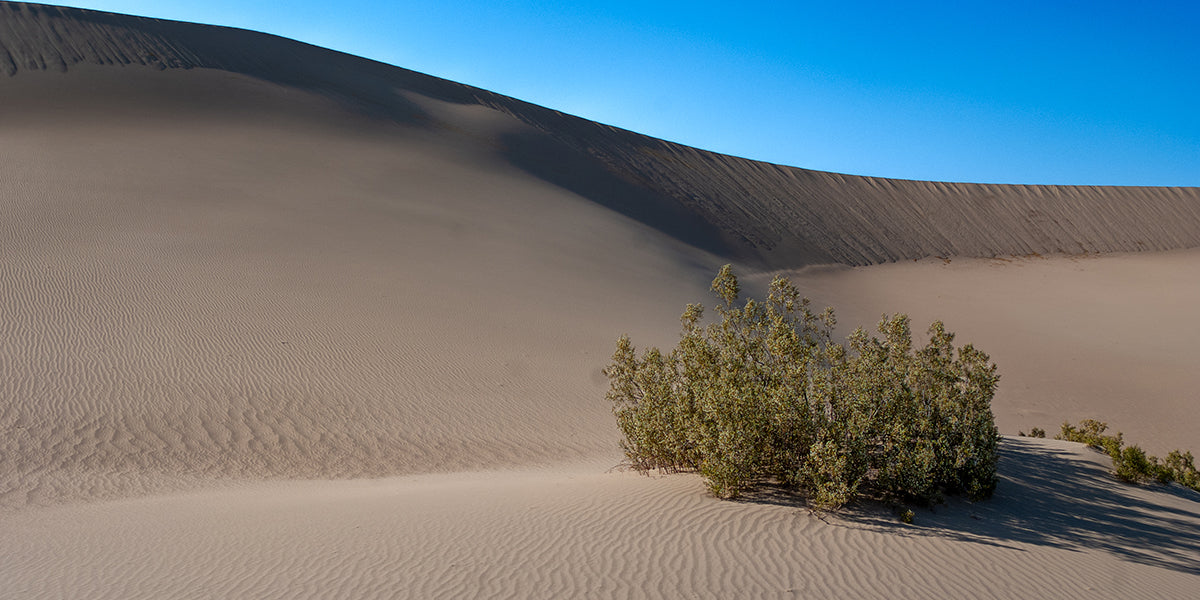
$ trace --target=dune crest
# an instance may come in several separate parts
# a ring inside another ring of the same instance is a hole
[[[599,124],[479,89],[271,35],[235,29],[21,3],[2,3],[3,27],[0,31],[0,65],[11,76],[38,70],[68,71],[83,65],[132,66],[159,69],[217,69],[330,95],[362,111],[425,126],[457,126],[431,117],[404,96],[411,94],[460,105],[485,107],[511,116],[531,127],[501,136],[498,154],[532,175],[622,213],[708,252],[770,268],[790,268],[819,263],[862,265],[933,256],[972,256],[1151,251],[1200,246],[1200,188],[1004,185],[912,181],[837,174],[769,164],[695,149]]]

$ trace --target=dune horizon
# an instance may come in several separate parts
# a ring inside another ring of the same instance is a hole
[[[1095,417],[1160,456],[1173,448],[1200,450],[1200,377],[1190,361],[1200,294],[1200,188],[989,185],[859,177],[762,163],[673,144],[446,80],[263,33],[36,4],[0,2],[0,241],[0,597],[462,597],[821,595],[870,597],[1009,596],[1036,586],[1052,596],[1181,597],[1200,583],[1200,495],[1177,485],[1131,487],[1112,480],[1101,458],[1079,444],[1012,437],[1020,430]],[[993,410],[1004,438],[998,498],[977,505],[955,500],[905,528],[871,505],[833,516],[813,515],[794,497],[728,503],[706,496],[693,475],[638,477],[617,468],[623,458],[602,372],[621,333],[640,345],[673,346],[685,303],[713,303],[708,283],[725,263],[734,263],[755,294],[776,274],[787,274],[816,304],[836,307],[842,328],[872,327],[882,313],[907,312],[918,334],[934,318],[992,355],[1002,375]]]

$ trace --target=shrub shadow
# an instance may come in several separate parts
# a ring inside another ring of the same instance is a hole
[[[823,518],[836,526],[863,528],[905,536],[931,536],[1016,549],[1022,544],[1052,547],[1075,551],[1100,550],[1135,563],[1200,575],[1200,494],[1177,484],[1133,486],[1116,480],[1109,472],[1107,455],[1079,445],[1054,441],[1005,437],[1001,445],[999,472],[1001,480],[994,498],[976,504],[960,498],[949,498],[947,503],[930,508],[914,508],[916,519],[913,525],[901,524],[893,507],[880,502],[864,501],[853,504]],[[805,497],[780,486],[767,485],[743,497],[744,502],[769,504],[808,510]]]
[[[1191,573],[1200,573],[1200,495],[1179,485],[1130,485],[1116,480],[1109,472],[1110,459],[1105,454],[1073,444],[1006,438],[1001,446],[1000,485],[992,500],[974,504],[956,500],[928,519],[931,525],[922,529],[933,535],[950,535],[954,532],[984,540],[1004,540],[1076,550],[1099,549],[1134,562]]]

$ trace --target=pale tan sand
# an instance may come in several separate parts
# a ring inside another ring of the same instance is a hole
[[[160,479],[206,477],[353,477],[556,461],[616,449],[601,371],[621,331],[658,332],[657,343],[670,343],[680,306],[703,293],[705,278],[717,262],[626,218],[538,181],[475,147],[483,136],[521,124],[486,112],[474,122],[475,131],[432,135],[365,122],[326,106],[321,122],[305,121],[303,110],[322,101],[238,76],[209,72],[128,73],[125,97],[151,108],[147,116],[94,113],[25,118],[5,129],[0,161],[17,182],[5,196],[3,288],[0,355],[4,369],[0,421],[6,430],[0,503],[14,505],[66,497],[105,497],[149,489]],[[160,122],[141,82],[169,78],[168,93],[184,98],[211,88],[263,98],[262,105],[300,107],[270,115]]]
[[[696,477],[650,477],[593,470],[466,473],[372,481],[266,484],[233,491],[202,492],[0,515],[0,526],[10,539],[0,547],[1,598],[330,598],[566,598],[761,598],[852,597],[856,598],[1013,597],[1148,599],[1191,597],[1200,581],[1200,495],[1179,489],[1137,488],[1116,483],[1105,474],[1105,457],[1076,443],[1008,439],[1004,445],[1004,481],[996,498],[983,506],[956,502],[933,513],[918,509],[915,526],[900,525],[888,510],[869,509],[852,517],[816,517],[789,498],[764,496],[745,502],[723,502],[707,496]]]
[[[977,186],[860,178],[766,165],[668,144],[450,82],[261,34],[44,7],[0,3],[0,150],[0,597],[628,596],[1011,596],[1031,589],[1052,595],[1172,597],[1196,586],[1196,499],[1178,490],[1120,487],[1104,475],[1103,459],[1073,446],[1013,442],[998,500],[919,517],[933,531],[897,528],[889,515],[865,514],[828,525],[794,505],[722,503],[706,498],[696,477],[647,478],[604,472],[621,459],[601,372],[617,335],[630,332],[638,344],[672,345],[683,303],[710,299],[705,288],[719,264],[735,259],[759,286],[764,268],[796,268],[831,261],[859,264],[909,257],[1090,250],[1163,250],[1200,245],[1200,191],[1192,189]],[[1187,252],[1006,262],[962,261],[801,270],[796,279],[817,301],[837,304],[844,323],[875,322],[880,311],[909,310],[921,328],[934,316],[993,354],[1005,373],[995,410],[1005,431],[1085,417],[1105,418],[1150,449],[1195,445],[1195,387],[1186,344],[1194,335],[1197,253]]]
[[[959,344],[972,343],[990,354],[999,367],[1002,381],[993,405],[1001,431],[1012,435],[1038,426],[1056,434],[1062,422],[1093,418],[1108,422],[1113,430],[1123,430],[1127,440],[1161,455],[1175,448],[1200,449],[1200,375],[1195,355],[1200,326],[1195,307],[1200,306],[1200,250],[1161,253],[980,259],[936,259],[857,268],[815,268],[785,273],[815,304],[836,306],[843,334],[860,325],[872,332],[883,313],[903,312],[911,316],[914,338],[923,341],[928,324],[939,318],[955,333]],[[752,278],[761,287],[768,276]]]
[[[701,248],[750,263],[781,269],[822,262],[860,265],[925,257],[1163,250],[1200,246],[1200,188],[987,185],[883,179],[821,172],[757,162],[686,147],[585,120],[483,90],[281,38],[247,31],[78,10],[4,2],[0,30],[0,68],[18,81],[35,72],[74,72],[93,65],[119,66],[120,70],[217,70],[315,92],[370,115],[433,131],[461,130],[463,122],[428,112],[421,97],[502,114],[527,126],[493,135],[487,152],[535,176]],[[262,100],[227,94],[219,86],[201,95],[220,108],[245,108]]]

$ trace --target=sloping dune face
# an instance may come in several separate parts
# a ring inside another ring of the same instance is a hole
[[[620,458],[600,370],[621,331],[660,332],[656,343],[670,343],[681,305],[698,296],[717,259],[515,168],[493,151],[502,136],[531,133],[530,127],[503,113],[398,90],[395,97],[411,117],[385,120],[346,100],[223,70],[72,65],[70,72],[23,71],[1,81],[0,158],[3,258],[0,268],[0,474],[0,502],[10,506],[118,496],[171,487],[193,479],[374,476],[603,457],[611,465]],[[81,45],[95,37],[70,37],[87,20],[66,20],[47,8],[2,6],[7,51],[26,36],[54,32]]]
[[[702,151],[605,126],[471,87],[277,37],[240,30],[35,5],[5,3],[0,6],[0,67],[11,75],[33,71],[71,71],[83,65],[142,66],[157,69],[216,69],[328,95],[380,116],[409,123],[434,124],[429,115],[409,101],[413,94],[462,106],[484,107],[509,115],[530,127],[498,134],[496,154],[529,173],[703,249],[771,268],[791,268],[814,263],[864,265],[934,256],[974,256],[1164,250],[1200,246],[1200,188],[1163,188],[987,185],[898,180],[842,175],[773,165]]]

